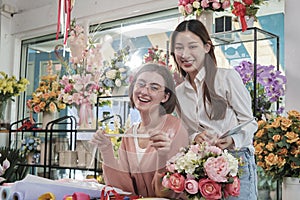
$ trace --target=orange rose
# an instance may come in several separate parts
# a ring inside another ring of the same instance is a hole
[[[278,162],[277,166],[280,168],[282,168],[286,163],[286,159],[285,159],[281,157],[278,158]]]
[[[266,156],[265,160],[267,165],[272,166],[273,165],[277,165],[278,161],[278,156],[273,154],[274,153],[270,153],[270,154]]]
[[[288,110],[288,115],[292,117],[296,117],[296,118],[300,119],[300,113],[298,111],[294,110],[290,110],[289,112]]]
[[[261,130],[258,130],[255,136],[258,138],[260,138],[265,134],[264,129],[259,129]]]
[[[45,102],[41,102],[40,101],[39,106],[41,109],[41,110],[45,110],[44,109],[46,105],[46,103]]]
[[[291,168],[294,169],[299,169],[300,167],[298,164],[297,166],[295,162],[292,162],[291,164]]]
[[[281,129],[283,130],[287,130],[287,128],[288,128],[292,125],[292,121],[291,120],[286,118],[282,118],[281,123]]]
[[[55,103],[53,102],[52,101],[49,105],[49,111],[53,113],[57,111],[57,108]]]
[[[275,146],[276,145],[272,142],[270,142],[266,145],[266,149],[270,151],[273,151]]]
[[[275,142],[279,142],[281,139],[281,135],[277,134],[272,137],[272,138],[274,141]]]
[[[286,156],[288,154],[288,150],[285,148],[283,148],[278,151],[278,155]]]
[[[287,137],[287,142],[289,143],[293,143],[298,141],[299,139],[298,134],[297,134],[294,132],[288,132],[283,136]]]

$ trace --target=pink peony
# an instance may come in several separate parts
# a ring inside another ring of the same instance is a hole
[[[239,196],[240,192],[240,181],[238,177],[234,177],[234,182],[230,184],[226,184],[225,186],[224,195],[225,197],[232,196],[237,196],[235,197]]]
[[[212,157],[208,158],[206,162],[204,163],[204,167],[205,171],[210,179],[217,182],[226,182],[227,180],[227,176],[230,171],[229,165],[226,158],[222,156],[220,156],[216,158]]]
[[[176,173],[172,174],[169,178],[169,188],[173,190],[174,192],[179,193],[183,192],[184,191],[184,187],[185,179],[183,175],[182,177],[182,175],[178,173]]]
[[[186,179],[185,184],[185,188],[186,192],[188,192],[190,194],[196,194],[198,191],[198,182],[196,180],[192,179]]]
[[[219,2],[214,2],[212,5],[213,9],[217,10],[218,9],[222,6],[221,5]]]
[[[221,189],[221,185],[209,179],[204,178],[199,180],[199,189],[202,196],[206,199],[221,199],[222,195]]]

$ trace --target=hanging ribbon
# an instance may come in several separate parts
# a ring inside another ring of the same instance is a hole
[[[242,32],[246,31],[247,29],[247,24],[245,19],[246,9],[245,5],[239,2],[236,2],[235,0],[234,4],[234,8],[232,12],[235,15],[239,17],[241,24],[242,28]]]
[[[59,36],[59,32],[61,31],[64,36],[64,45],[66,45],[70,28],[71,18],[71,11],[73,7],[74,3],[74,0],[58,0],[58,16],[57,25],[56,40],[57,40]]]

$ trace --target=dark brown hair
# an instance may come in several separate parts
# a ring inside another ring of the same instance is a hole
[[[210,47],[209,51],[205,56],[204,65],[206,73],[204,80],[203,89],[203,100],[205,108],[206,113],[209,118],[215,120],[224,119],[227,106],[225,99],[217,94],[216,93],[214,85],[216,72],[217,72],[217,63],[216,58],[214,52],[214,47],[211,40],[208,32],[204,25],[198,20],[187,20],[189,21],[184,21],[179,24],[176,28],[172,34],[171,38],[170,51],[172,57],[173,57],[179,71],[182,75],[184,77],[188,74],[179,66],[175,56],[174,50],[175,39],[179,32],[183,32],[188,31],[192,32],[200,38],[204,45],[209,43]],[[211,110],[209,114],[206,105],[206,100],[211,106]]]
[[[167,114],[171,114],[174,110],[176,106],[180,112],[180,108],[178,100],[176,95],[175,94],[175,84],[172,76],[170,72],[167,67],[157,64],[153,63],[149,63],[142,66],[141,67],[134,76],[129,88],[129,95],[132,107],[135,108],[135,106],[133,100],[133,92],[134,86],[139,75],[145,72],[153,72],[158,74],[162,76],[164,80],[165,84],[165,94],[169,94],[169,98],[166,102],[162,103],[159,104],[161,104],[160,109],[160,115]]]

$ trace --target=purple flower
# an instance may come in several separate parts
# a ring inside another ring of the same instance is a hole
[[[279,101],[280,103],[281,97],[284,97],[285,91],[286,77],[278,70],[272,65],[266,66],[257,64],[256,78],[256,84],[257,82],[256,89],[257,89],[256,94],[257,105],[256,109],[257,113],[257,117],[261,118],[261,114],[273,112],[270,109],[272,103]],[[253,85],[254,83],[254,64],[248,61],[241,61],[240,65],[233,67],[240,75],[246,87],[249,91],[253,99],[254,97]]]

